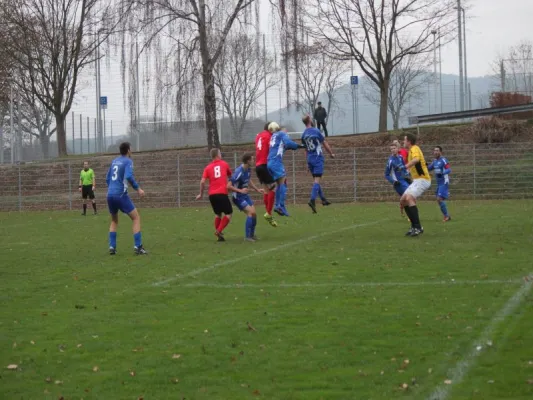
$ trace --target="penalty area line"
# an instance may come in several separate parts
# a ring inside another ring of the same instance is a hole
[[[529,274],[526,278],[524,283],[520,288],[505,304],[492,319],[476,341],[471,344],[470,351],[451,369],[447,373],[447,380],[444,385],[440,385],[435,388],[431,395],[428,396],[427,400],[444,400],[448,398],[453,387],[461,382],[467,375],[477,359],[482,353],[486,346],[491,346],[496,328],[516,310],[521,305],[525,298],[529,293],[533,285],[532,274]]]
[[[223,266],[229,265],[243,261],[253,257],[262,255],[277,251],[289,247],[304,243],[325,237],[330,235],[339,233],[353,229],[375,225],[387,221],[386,219],[377,221],[352,225],[332,231],[330,231],[289,242],[271,248],[253,252],[243,256],[218,263],[205,267],[196,269],[184,274],[178,274],[173,277],[152,283],[152,286],[163,286],[175,281],[186,278],[197,276],[203,273],[208,272]]]
[[[267,283],[263,284],[249,283],[222,284],[207,282],[199,282],[183,284],[182,287],[198,288],[205,287],[211,288],[230,289],[249,288],[253,289],[272,288],[344,288],[354,287],[358,288],[371,287],[410,287],[433,286],[457,286],[503,284],[513,284],[517,285],[521,283],[522,279],[510,279],[508,280],[469,280],[425,281],[401,282],[341,282],[319,283],[306,282],[298,283]]]

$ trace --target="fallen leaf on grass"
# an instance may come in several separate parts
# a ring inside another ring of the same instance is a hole
[[[54,382],[56,385],[62,385],[63,383],[63,381],[57,380]]]
[[[433,373],[432,372],[432,368],[429,368],[428,371],[429,374]]]
[[[246,388],[250,387],[249,386],[248,384],[241,384],[241,387]]]
[[[258,391],[257,389],[253,391],[253,395],[257,396],[261,396],[260,395],[259,389]]]
[[[175,378],[171,379],[171,382],[175,384],[176,384],[180,381],[179,380],[178,378]]]
[[[181,356],[181,354],[175,354],[171,357],[174,359],[179,359]]]
[[[490,380],[486,383],[493,384],[494,382],[494,380]]]
[[[380,375],[384,375],[384,371],[382,370],[380,373]]]
[[[53,382],[52,381],[51,377],[47,377],[45,380],[45,382],[49,383]]]
[[[533,385],[533,379],[528,379],[527,382],[528,384]]]
[[[32,340],[29,342],[33,345],[35,345],[35,342]]]
[[[401,385],[402,389],[407,390],[409,386],[407,383],[404,383]]]
[[[81,348],[82,346],[82,344],[78,344],[77,347],[77,348]]]
[[[98,372],[99,371],[99,367],[97,366],[95,366],[92,368],[93,372]]]
[[[451,385],[452,384],[452,380],[448,380],[450,379],[446,380],[443,382],[447,385]]]
[[[129,372],[130,376],[134,377],[135,375],[136,377],[136,372],[135,371],[131,371]]]
[[[257,331],[248,321],[247,324],[248,330],[252,331],[257,332]]]
[[[65,400],[63,396],[59,397],[59,399],[57,400]]]
[[[41,314],[42,316],[46,316],[49,314],[46,312],[42,312]]]
[[[7,369],[10,370],[16,370],[18,369],[18,365],[16,364],[11,364],[7,366]]]

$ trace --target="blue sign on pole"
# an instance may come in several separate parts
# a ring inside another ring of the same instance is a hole
[[[108,100],[107,96],[101,96],[100,99],[100,107],[103,109],[107,109]]]
[[[351,76],[351,84],[354,85],[358,85],[358,76]]]

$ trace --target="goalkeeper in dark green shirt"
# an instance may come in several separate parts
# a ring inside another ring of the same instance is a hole
[[[96,203],[94,192],[95,188],[95,175],[93,170],[89,167],[89,163],[85,160],[83,169],[80,174],[79,190],[82,194],[83,202],[83,211],[82,215],[86,215],[87,205],[87,198],[89,198],[92,202],[93,209],[96,216],[97,212]]]

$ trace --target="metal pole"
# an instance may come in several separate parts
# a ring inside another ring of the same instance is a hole
[[[106,152],[107,147],[106,134],[106,111],[104,108],[103,113],[103,152]]]
[[[474,143],[473,148],[473,170],[474,188],[474,201],[476,198],[477,189],[476,186],[476,146]]]
[[[234,152],[234,169],[236,169],[238,165],[237,164],[237,152]]]
[[[442,89],[443,91],[442,84],[442,63],[441,48],[441,44],[440,27],[438,31],[439,35],[439,82],[440,102],[440,112],[443,113],[443,94]]]
[[[464,55],[464,74],[465,94],[466,98],[465,100],[467,108],[468,109],[470,109],[470,104],[468,100],[468,86],[467,61],[467,54],[466,33],[466,23],[465,10],[466,9],[462,8],[463,20],[463,33]]]
[[[14,129],[14,115],[13,108],[14,104],[13,95],[13,84],[11,84],[10,89],[10,129],[11,141],[10,139],[11,147],[11,164],[15,163],[14,162],[14,140],[13,140],[15,136]]]
[[[178,192],[177,197],[178,207],[181,208],[181,186],[180,167],[180,156],[178,152],[177,161],[177,179],[178,177],[177,186]]]
[[[351,81],[352,102],[352,133],[355,133],[356,129],[355,124],[356,124],[355,111],[355,88]],[[351,59],[351,76],[354,76],[354,68],[353,59]]]
[[[296,204],[296,181],[295,176],[296,178],[295,169],[295,151],[293,151],[292,154],[292,177],[293,195],[293,204]]]
[[[139,75],[140,77],[139,68],[139,57],[138,40],[136,40],[136,81],[137,107],[136,126],[137,130],[136,141],[136,145],[137,151],[140,151],[140,131],[139,127],[140,113],[140,88]]]
[[[356,86],[355,91],[355,99],[356,117],[356,133],[358,133],[360,132],[359,127],[359,116],[358,97],[358,89],[359,85],[354,85]]]
[[[110,131],[111,141],[111,145],[115,144],[113,142],[113,122],[111,119],[110,124]]]
[[[99,152],[98,151],[98,135],[97,124],[97,120],[95,117],[94,121],[95,143],[95,153]]]
[[[268,116],[267,95],[267,81],[266,60],[266,36],[267,35],[263,34],[263,57],[264,61],[263,64],[265,69],[264,72],[265,72],[264,79],[265,101],[265,122],[268,122]]]
[[[72,210],[72,177],[71,164],[69,159],[68,164],[69,182],[69,210]]]
[[[86,153],[90,154],[90,119],[91,118],[87,117],[87,140],[88,146],[87,144],[88,150],[88,152]]]
[[[434,30],[432,32],[434,40],[433,41],[434,58],[433,62],[434,72],[433,76],[434,96],[434,112],[437,113],[437,60],[437,45],[436,36],[437,32],[438,31]]]
[[[356,148],[352,149],[353,159],[353,172],[354,190],[354,202],[358,201],[357,200],[357,190],[356,181],[357,183],[356,174],[356,153],[355,149]]]
[[[457,103],[456,86],[456,82],[454,79],[454,111],[457,111]]]
[[[505,92],[506,88],[505,82],[506,78],[506,74],[504,65],[504,61],[502,59],[500,67],[501,90],[501,92]]]
[[[458,24],[459,54],[459,93],[460,107],[460,111],[464,111],[464,98],[465,100],[464,92],[463,69],[464,64],[463,63],[463,38],[462,34],[461,13],[461,0],[457,0],[457,20]]]
[[[18,169],[18,178],[19,200],[19,211],[22,211],[22,183],[21,170],[21,166],[19,162]]]
[[[4,146],[3,129],[1,125],[0,128],[0,164],[3,164],[4,162]]]
[[[75,116],[73,111],[72,114],[72,154],[75,154]]]
[[[96,87],[96,118],[99,122],[100,118],[100,70],[99,65],[100,67],[99,60],[99,31],[97,35],[96,60],[95,61]],[[99,145],[98,141],[99,136],[98,133],[99,131],[97,127],[96,132],[97,130],[96,136],[95,134],[96,144],[95,151],[98,152],[99,150]]]
[[[83,151],[83,118],[81,113],[80,115],[80,154],[84,154]]]
[[[468,106],[470,110],[472,107],[472,101],[471,86],[469,81],[468,86]]]

